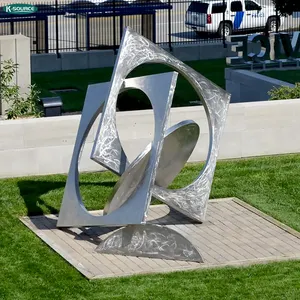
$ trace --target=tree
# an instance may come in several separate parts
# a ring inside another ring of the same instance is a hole
[[[280,14],[285,15],[290,15],[294,12],[299,12],[300,10],[300,1],[298,0],[272,0],[273,3],[277,9]]]

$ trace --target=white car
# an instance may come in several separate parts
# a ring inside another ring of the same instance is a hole
[[[224,0],[203,0],[199,1],[192,1],[190,4],[186,13],[186,19],[185,23],[188,28],[193,30],[198,33],[203,32],[217,33],[221,36],[230,36],[234,31],[243,30],[243,31],[264,28],[267,26],[268,31],[272,32],[276,31],[276,26],[280,27],[280,17],[276,15],[276,11],[274,6],[263,6],[253,0]]]

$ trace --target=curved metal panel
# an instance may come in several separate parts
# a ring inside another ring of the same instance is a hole
[[[171,127],[166,133],[156,175],[155,183],[160,186],[168,187],[184,166],[194,149],[198,140],[200,130],[198,125],[195,122],[186,120]],[[130,196],[138,187],[139,183],[142,178],[146,166],[150,156],[151,144],[149,144],[146,148],[131,164],[122,175],[120,179],[115,186],[111,195],[104,209],[104,214],[108,214],[117,209],[127,201]],[[152,196],[156,196],[154,192]]]
[[[119,255],[134,256],[156,258],[171,260],[176,260],[198,262],[203,262],[203,260],[197,249],[193,246],[191,242],[174,230],[164,226],[164,227],[157,225],[150,225],[132,225],[121,228],[116,231],[103,241],[99,245],[96,249],[96,252]]]
[[[95,216],[89,213],[84,206],[80,195],[78,175],[78,164],[79,154],[82,149],[83,142],[86,138],[91,127],[97,116],[92,110],[98,106],[92,102],[97,100],[97,96],[92,94],[88,91],[85,105],[83,110],[78,133],[76,140],[65,190],[57,224],[58,227],[86,226],[93,226],[102,225],[113,226],[131,224],[138,224],[145,222],[146,212],[150,203],[152,195],[152,187],[154,183],[167,124],[169,113],[176,84],[177,76],[176,72],[167,73],[137,78],[133,80],[125,80],[123,88],[139,88],[144,91],[152,103],[154,111],[155,121],[156,121],[154,139],[151,145],[150,158],[144,166],[144,171],[138,183],[138,188],[132,191],[127,200],[119,209],[114,211],[108,215],[99,216]],[[124,167],[129,164],[122,148],[114,147],[116,142],[121,146],[117,133],[108,124],[102,124],[106,134],[105,139],[105,145],[104,166],[111,170],[115,170],[116,173],[121,172]],[[159,98],[151,89],[152,86],[159,87]],[[107,85],[100,85],[103,94],[107,95]],[[109,120],[113,119],[115,125],[115,114],[109,115]],[[108,113],[104,110],[102,113],[102,117]],[[115,105],[112,109],[116,111]]]

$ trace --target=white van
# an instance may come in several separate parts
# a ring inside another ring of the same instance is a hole
[[[198,33],[204,32],[217,33],[221,36],[228,36],[232,34],[232,32],[239,30],[249,30],[265,28],[272,32],[276,31],[276,22],[280,28],[280,18],[276,14],[275,6],[263,6],[252,0],[224,0],[202,0],[191,2],[186,13],[186,19],[185,23],[188,28],[193,30]]]

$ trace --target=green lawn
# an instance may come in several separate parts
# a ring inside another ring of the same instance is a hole
[[[270,71],[260,72],[260,74],[273,78],[287,82],[294,84],[297,82],[300,82],[300,70],[272,70],[274,71]]]
[[[179,272],[175,273],[102,280],[89,282],[22,224],[17,217],[24,215],[33,215],[58,211],[61,201],[66,178],[65,174],[52,176],[32,177],[0,180],[0,299],[10,300],[33,299],[81,299],[178,299],[254,299],[299,299],[300,291],[300,261],[277,263],[241,268],[227,268],[210,270]],[[296,229],[300,231],[300,154],[218,162],[211,197],[215,198],[235,196],[251,204]],[[81,174],[81,191],[88,209],[98,209],[103,207],[105,199],[109,194],[117,178],[109,172],[101,173]],[[171,186],[177,188],[191,182],[198,173],[200,165],[192,164],[186,167]]]
[[[80,70],[45,73],[38,73],[32,74],[32,83],[36,84],[41,91],[41,97],[54,96],[49,90],[54,89],[70,88],[77,89],[77,92],[59,93],[63,101],[63,109],[68,112],[77,111],[81,111],[82,109],[87,87],[90,84],[109,81],[112,73],[112,68],[102,68],[100,69]],[[186,63],[221,87],[225,88],[224,70],[226,66],[225,59],[188,62]],[[190,101],[198,100],[198,97],[188,82],[181,76],[179,76],[173,103],[173,107],[186,106],[191,106]],[[121,110],[145,109],[150,108],[150,102],[143,94],[136,91],[131,91],[124,95],[119,97],[118,106]],[[141,66],[132,72],[129,77],[133,77],[153,74],[167,72],[173,70],[165,65],[149,64]]]

